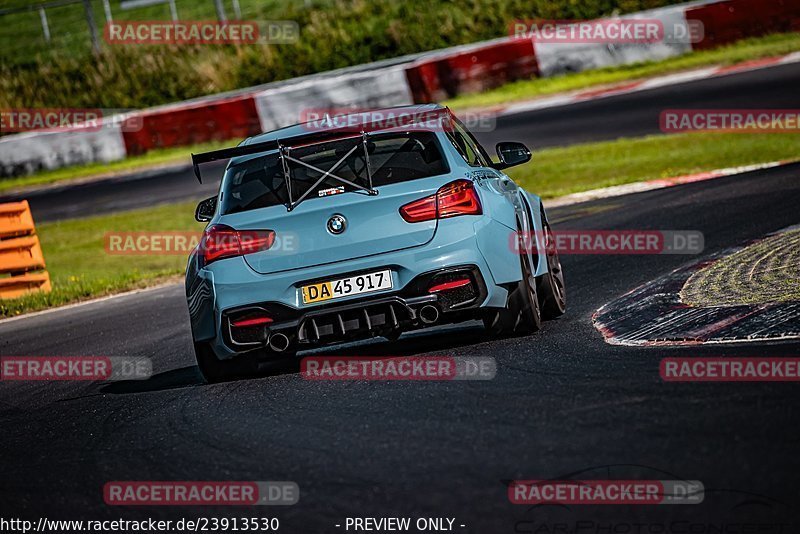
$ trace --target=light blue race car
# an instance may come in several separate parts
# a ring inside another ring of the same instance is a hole
[[[237,147],[192,156],[196,176],[201,179],[200,164],[229,159],[217,195],[198,204],[196,220],[208,223],[199,246],[190,255],[186,276],[186,292],[198,365],[208,382],[245,376],[307,348],[379,336],[395,341],[402,332],[441,324],[480,319],[493,335],[529,334],[539,329],[542,320],[558,317],[565,311],[565,289],[561,267],[540,198],[515,185],[501,170],[530,161],[530,151],[519,142],[498,143],[496,163],[448,108],[437,105],[419,105],[362,112],[293,126],[247,139]]]

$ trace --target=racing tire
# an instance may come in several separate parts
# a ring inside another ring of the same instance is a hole
[[[241,357],[237,357],[230,360],[219,360],[211,347],[208,343],[195,343],[194,345],[196,358],[198,367],[203,377],[207,383],[216,383],[254,376],[257,372],[258,367],[254,359],[245,356]]]
[[[540,300],[542,318],[546,320],[554,319],[564,314],[566,309],[566,293],[563,272],[555,243],[552,237],[552,231],[546,221],[542,221],[545,234],[546,257],[548,272],[537,279],[537,290]]]
[[[491,335],[496,337],[531,334],[541,329],[542,316],[537,291],[536,280],[526,258],[526,254],[520,254],[522,278],[509,293],[506,307],[492,312],[483,319],[485,328]]]

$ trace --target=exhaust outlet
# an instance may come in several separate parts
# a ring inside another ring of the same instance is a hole
[[[425,324],[431,324],[436,323],[439,319],[439,312],[438,308],[432,305],[425,305],[420,309],[419,313],[419,317],[421,321]]]
[[[282,352],[288,349],[290,343],[288,338],[285,334],[279,333],[275,333],[270,336],[269,341],[269,348],[275,352]]]

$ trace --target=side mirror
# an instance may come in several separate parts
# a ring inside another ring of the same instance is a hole
[[[199,222],[207,222],[212,219],[216,211],[217,201],[217,197],[214,196],[201,201],[197,206],[195,213],[195,219]]]
[[[496,151],[499,158],[500,162],[494,164],[494,168],[499,170],[526,163],[531,160],[531,152],[524,144],[516,142],[501,142],[496,145]]]

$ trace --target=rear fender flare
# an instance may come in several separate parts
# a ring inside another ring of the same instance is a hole
[[[531,256],[536,256],[535,261],[535,276],[538,277],[548,272],[546,257],[546,251],[544,245],[538,237],[542,235],[544,229],[543,222],[546,218],[540,197],[520,189],[520,194],[522,198],[522,203],[525,209],[525,216],[531,219],[529,224],[533,232],[537,239],[529,239],[528,242],[536,246],[536,250],[531,252]]]

